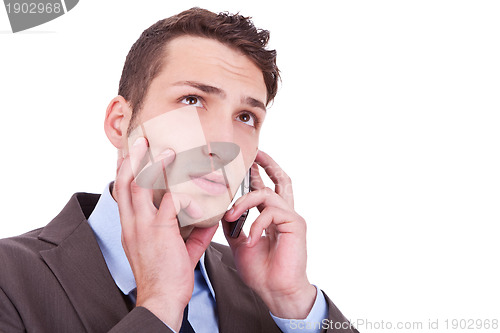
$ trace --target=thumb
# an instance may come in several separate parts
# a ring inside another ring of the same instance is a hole
[[[186,241],[186,248],[192,264],[194,268],[204,252],[207,248],[211,241],[218,227],[218,223],[217,225],[207,228],[199,228],[195,227],[189,236]]]

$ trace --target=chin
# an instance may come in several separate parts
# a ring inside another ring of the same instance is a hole
[[[223,212],[215,216],[209,218],[205,218],[200,220],[194,220],[185,214],[185,213],[182,212],[178,215],[178,219],[181,226],[182,227],[190,226],[200,228],[208,228],[217,225],[222,218],[224,216],[225,212]]]

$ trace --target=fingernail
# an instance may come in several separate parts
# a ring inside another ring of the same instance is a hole
[[[173,155],[174,151],[171,149],[169,148],[165,150],[161,153],[160,152],[160,156],[164,158],[165,157],[171,157],[169,156]]]
[[[223,217],[227,222],[227,217],[227,216],[231,215],[234,211],[234,207],[233,206],[230,210],[226,211],[226,212]],[[228,222],[232,222],[230,221],[228,221]]]
[[[136,139],[133,145],[133,146],[137,146],[141,144],[145,141],[145,138],[144,137],[140,137]]]

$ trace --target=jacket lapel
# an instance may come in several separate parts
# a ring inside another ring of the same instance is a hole
[[[115,284],[109,272],[92,230],[87,222],[87,218],[95,206],[99,196],[86,194],[75,194],[62,211],[50,224],[46,226],[38,238],[57,245],[52,249],[39,252],[43,259],[57,278],[77,312],[86,330],[92,332],[107,331],[129,312],[121,292]]]
[[[220,333],[249,333],[264,332],[262,320],[265,316],[269,316],[266,309],[259,305],[255,295],[242,281],[238,275],[237,271],[232,267],[232,256],[225,255],[211,244],[206,252],[205,263],[207,268],[207,272],[215,292],[219,323],[219,329]]]

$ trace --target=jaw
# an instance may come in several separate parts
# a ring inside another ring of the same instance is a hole
[[[182,227],[179,226],[180,232],[180,233],[184,241],[188,240],[187,239],[195,228],[209,228],[214,226],[217,225],[224,215],[224,213],[221,214],[213,217],[199,222]]]

